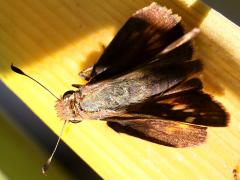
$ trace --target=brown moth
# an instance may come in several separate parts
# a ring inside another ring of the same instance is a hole
[[[127,133],[131,135],[157,143],[175,147],[186,147],[198,145],[202,143],[206,140],[207,132],[207,126],[227,126],[228,120],[228,116],[221,104],[213,100],[211,96],[202,91],[202,81],[195,76],[203,69],[202,62],[198,59],[192,59],[193,51],[192,45],[190,41],[199,33],[199,29],[195,28],[191,31],[185,34],[178,15],[172,14],[171,10],[161,6],[156,3],[152,3],[151,5],[139,10],[130,17],[111,42],[95,65],[86,69],[79,74],[89,81],[86,85],[73,85],[78,88],[76,91],[67,91],[61,98],[57,100],[56,107],[59,118],[67,122],[71,122],[75,123],[85,120],[94,119],[108,122],[108,125],[117,131]],[[13,71],[26,75],[22,71],[13,66],[12,67]],[[44,173],[51,160],[52,155],[48,162],[43,169]]]

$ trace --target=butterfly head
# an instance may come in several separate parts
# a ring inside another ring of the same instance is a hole
[[[80,122],[82,118],[81,115],[81,110],[80,103],[78,103],[78,102],[81,97],[80,98],[80,93],[79,91],[75,91],[71,90],[66,92],[65,92],[63,96],[59,99],[58,99],[56,104],[55,107],[59,118],[65,121],[69,121],[75,123]]]

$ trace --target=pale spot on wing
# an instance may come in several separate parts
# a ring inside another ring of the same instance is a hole
[[[167,134],[173,134],[174,132],[174,134],[180,129],[184,129],[189,128],[189,125],[184,124],[180,123],[179,123],[174,126],[168,127],[166,128]]]
[[[179,104],[174,106],[173,105],[172,110],[182,110],[187,108],[187,105],[183,104]]]
[[[192,109],[184,109],[183,112],[194,112],[196,110]]]
[[[174,127],[166,127],[168,128],[164,128],[166,129],[166,133],[170,135],[170,134],[174,134],[176,130],[176,128]]]
[[[179,122],[178,127],[182,129],[189,128],[189,125],[184,124],[180,123]]]
[[[186,122],[191,123],[197,118],[193,117],[189,116],[191,117],[187,117],[185,120]]]

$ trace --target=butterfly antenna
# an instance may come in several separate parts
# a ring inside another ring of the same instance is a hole
[[[45,176],[46,175],[46,171],[47,171],[49,167],[53,157],[55,153],[61,139],[65,126],[67,122],[68,121],[64,121],[64,123],[59,136],[57,142],[51,155],[44,165],[42,167],[42,172]]]
[[[15,72],[19,74],[23,75],[31,79],[37,83],[50,93],[57,99],[60,99],[55,95],[47,88],[35,79],[32,77],[23,72],[22,70],[16,67],[12,64],[11,65],[11,69]]]

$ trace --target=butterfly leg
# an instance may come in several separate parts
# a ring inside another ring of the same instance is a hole
[[[86,68],[82,70],[79,74],[80,77],[88,81],[91,79],[92,75],[93,67],[95,66],[91,66],[91,67]]]
[[[80,84],[72,84],[72,87],[74,87],[79,89],[84,86]]]
[[[88,67],[82,70],[79,74],[80,77],[88,81],[92,78],[95,73],[94,72],[94,67],[95,65]],[[101,46],[101,50],[104,54],[105,49],[106,51],[106,46],[105,45],[101,43],[100,46]]]

